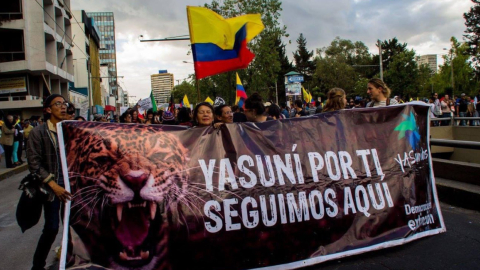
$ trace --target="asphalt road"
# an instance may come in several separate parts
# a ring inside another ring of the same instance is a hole
[[[442,204],[442,209],[447,229],[446,233],[425,238],[400,246],[332,261],[306,268],[304,270],[323,269],[331,270],[362,269],[386,269],[390,270],[399,269],[480,269],[480,212],[472,211],[448,205]],[[0,182],[0,270],[28,270],[31,266],[31,261],[43,224],[43,218],[37,226],[23,234],[16,223],[15,216],[16,206],[21,193],[17,188],[20,181],[28,172],[24,172]],[[51,269],[57,269],[53,250],[47,263]],[[52,248],[60,245],[60,234]]]
[[[18,202],[21,192],[18,188],[20,181],[29,173],[26,171],[7,179],[0,181],[0,264],[0,270],[30,270],[34,252],[43,227],[43,215],[40,221],[36,226],[22,234],[20,227],[17,225],[15,213]],[[47,266],[53,264],[55,255],[52,251],[47,262]],[[52,247],[52,250],[59,245],[60,247],[61,237],[60,233]]]

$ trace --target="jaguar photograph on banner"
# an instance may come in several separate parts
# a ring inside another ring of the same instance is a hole
[[[446,231],[436,191],[429,145],[429,106],[416,102],[385,107],[335,111],[306,117],[255,123],[240,123],[224,124],[217,128],[66,121],[57,124],[66,189],[74,195],[66,207],[61,269],[125,269],[147,270],[174,269],[294,269],[365,252],[404,244],[417,239]]]

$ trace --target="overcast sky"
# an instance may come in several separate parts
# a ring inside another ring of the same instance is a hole
[[[289,58],[293,60],[292,53],[296,48],[296,40],[301,32],[306,37],[309,50],[328,46],[336,36],[354,41],[362,41],[369,47],[372,53],[378,53],[375,43],[377,39],[385,40],[397,37],[401,43],[405,43],[419,55],[426,54],[439,54],[438,60],[442,64],[441,56],[447,52],[442,49],[450,46],[449,39],[454,36],[461,41],[465,29],[463,13],[468,11],[473,3],[469,0],[318,0],[284,0],[281,22],[286,25],[291,43],[288,47]],[[199,6],[207,2],[200,0],[76,0],[71,2],[73,11],[82,9],[88,12],[96,12],[107,11],[114,12],[116,32],[117,65],[118,75],[126,77],[119,80],[122,87],[136,100],[147,97],[151,92],[150,75],[164,69],[174,74],[175,80],[182,80],[194,72],[193,65],[182,61],[192,62],[192,56],[187,54],[189,41],[155,42],[147,43],[139,41],[139,35],[143,35],[145,39],[175,36],[188,34],[188,25],[186,15],[186,5]]]

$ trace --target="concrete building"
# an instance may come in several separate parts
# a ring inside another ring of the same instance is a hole
[[[99,49],[100,44],[99,31],[94,24],[93,19],[88,17],[84,10],[72,11],[74,17],[71,21],[72,25],[72,33],[75,38],[75,43],[78,45],[73,47],[73,58],[75,74],[75,82],[70,84],[71,91],[69,99],[75,104],[78,114],[86,118],[88,114],[88,108],[101,104],[101,97],[100,86],[101,76],[100,72]]]
[[[107,101],[109,103],[106,105],[116,106],[116,101],[118,97],[117,68],[116,61],[115,27],[114,16],[114,12],[87,12],[87,15],[93,19],[96,26],[100,32],[100,64],[108,64],[108,70],[109,94],[115,97],[113,102]]]
[[[438,67],[437,59],[437,55],[435,54],[432,54],[428,55],[424,55],[417,57],[417,61],[418,65],[426,64],[432,71],[432,73],[437,73],[437,65]]]
[[[123,102],[122,106],[124,107],[128,107],[129,103],[129,99],[128,92],[124,90],[124,95]]]
[[[160,70],[158,74],[151,75],[151,88],[153,92],[153,95],[155,99],[157,104],[164,103],[169,103],[171,93],[174,87],[174,75],[170,73],[166,70]]]
[[[28,118],[33,115],[42,116],[43,98],[53,93],[60,94],[68,98],[69,83],[74,81],[74,69],[72,51],[72,34],[70,0],[45,0],[41,1],[19,0],[2,1],[2,11],[0,18],[0,108],[4,113],[19,114],[23,118]]]

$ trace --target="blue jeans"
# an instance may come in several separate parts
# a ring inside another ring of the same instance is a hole
[[[61,202],[56,195],[54,199],[51,203],[46,201],[43,204],[45,224],[43,229],[42,234],[38,242],[36,250],[34,254],[33,261],[33,265],[32,270],[43,270],[46,264],[46,260],[47,258],[53,243],[59,230],[60,212],[61,206]]]
[[[459,112],[459,117],[466,117],[466,112]],[[466,126],[466,120],[461,120],[460,122],[460,126]]]
[[[19,141],[14,141],[13,146],[13,151],[12,155],[13,159],[13,163],[19,162],[18,161],[18,155]]]
[[[444,118],[449,118],[451,117],[451,113],[449,112],[447,113],[443,113],[441,117]],[[448,126],[450,125],[450,121],[441,121],[442,124],[440,125],[444,126]]]

